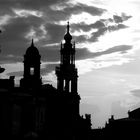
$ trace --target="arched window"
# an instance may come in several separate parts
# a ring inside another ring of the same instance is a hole
[[[30,75],[34,75],[34,68],[32,66],[30,69]]]

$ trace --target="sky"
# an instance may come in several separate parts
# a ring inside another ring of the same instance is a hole
[[[23,75],[23,56],[30,45],[33,37],[35,45],[38,48],[41,55],[41,72],[43,83],[48,83],[56,86],[55,67],[59,64],[60,56],[59,49],[60,51],[60,43],[63,39],[66,29],[67,21],[70,21],[70,32],[73,37],[73,39],[76,43],[76,66],[78,69],[78,92],[81,97],[80,114],[88,113],[92,115],[92,124],[94,128],[103,127],[110,116],[113,115],[116,119],[120,118],[127,117],[127,112],[139,107],[140,107],[140,43],[140,1],[138,0],[0,0],[0,28],[2,32],[0,35],[0,45],[1,49],[0,60],[0,65],[6,69],[5,72],[0,75],[1,78],[7,78],[12,75],[16,75],[16,84],[18,84],[20,79]]]

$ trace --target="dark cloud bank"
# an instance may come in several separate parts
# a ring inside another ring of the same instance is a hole
[[[56,45],[54,46],[52,45],[50,46],[46,44],[58,43],[62,40],[65,33],[66,28],[64,25],[60,25],[56,24],[56,22],[68,20],[71,15],[75,14],[79,14],[82,12],[86,12],[94,16],[100,16],[108,10],[91,6],[87,6],[82,4],[72,5],[67,4],[68,0],[11,0],[0,0],[0,16],[8,15],[12,16],[8,24],[2,26],[2,34],[0,35],[0,39],[2,50],[0,57],[1,63],[8,63],[23,62],[23,56],[26,50],[30,45],[32,39],[25,38],[26,34],[32,29],[36,32],[36,36],[39,37],[44,35],[44,39],[41,40],[35,44],[38,48],[42,57],[42,61],[55,62],[59,61],[60,56],[59,52],[60,46]],[[98,41],[98,38],[106,33],[107,30],[111,32],[126,28],[129,28],[122,23],[132,17],[127,15],[123,13],[121,16],[115,15],[107,19],[101,19],[90,25],[86,25],[85,23],[71,24],[71,32],[78,31],[82,30],[86,32],[90,31],[92,29],[97,29],[97,32],[92,33],[92,37],[88,39],[82,35],[78,37],[74,36],[73,37],[76,42],[83,42],[87,41],[90,42],[94,42]],[[80,60],[97,57],[108,54],[116,52],[123,53],[127,53],[127,49],[128,50],[132,49],[132,46],[124,44],[119,46],[115,46],[102,52],[98,52],[92,53],[86,48],[77,48],[76,59]],[[31,15],[26,17],[17,17],[13,10],[14,9],[36,10],[43,13],[42,17],[39,17]],[[46,69],[41,73],[49,72],[54,70],[55,64],[46,65]],[[66,7],[62,10],[54,10],[50,7],[54,5],[59,5]],[[40,28],[41,25],[43,25],[44,29],[47,32],[45,36]],[[21,75],[21,72],[17,73],[9,73],[14,74]],[[105,23],[114,23],[112,26]],[[14,57],[8,57],[12,55]],[[47,45],[47,47],[44,46]]]

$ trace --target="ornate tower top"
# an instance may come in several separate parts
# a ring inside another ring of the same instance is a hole
[[[69,34],[69,30],[70,26],[68,21],[67,27],[67,31],[64,37],[65,40],[70,42],[72,39],[72,37],[70,33]]]
[[[65,44],[61,43],[61,48],[60,53],[61,57],[60,62],[60,66],[56,67],[56,74],[58,79],[57,84],[58,84],[57,86],[58,90],[62,91],[63,92],[72,93],[77,94],[77,80],[78,76],[77,69],[75,66],[75,43],[71,43],[72,37],[69,31],[70,29],[69,23],[68,21],[67,27],[67,31],[64,37],[65,41]]]

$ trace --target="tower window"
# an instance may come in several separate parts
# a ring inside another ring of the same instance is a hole
[[[64,88],[63,90],[66,90],[66,80],[63,81],[64,83],[63,89]]]
[[[34,68],[32,66],[30,69],[30,74],[33,75],[34,75]]]
[[[72,84],[70,80],[69,83],[69,92],[73,91],[70,89],[72,88],[71,84]]]

